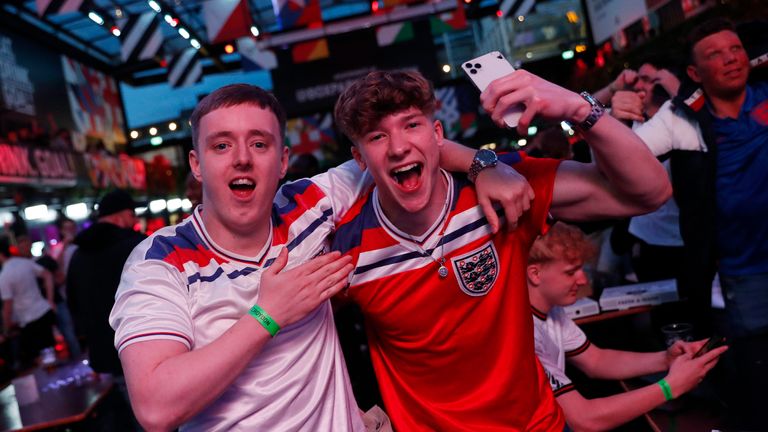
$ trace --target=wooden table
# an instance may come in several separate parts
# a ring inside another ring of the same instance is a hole
[[[619,310],[614,310],[602,312],[598,314],[574,319],[574,322],[578,325],[601,321],[631,315],[649,312],[654,306],[638,306],[636,307]]]
[[[79,362],[70,362],[56,367],[50,371],[40,368],[35,369],[34,373],[40,397],[36,402],[20,406],[17,402],[14,385],[9,385],[0,392],[0,431],[31,431],[67,425],[85,420],[110,391],[114,383],[110,375],[93,373],[86,364]]]

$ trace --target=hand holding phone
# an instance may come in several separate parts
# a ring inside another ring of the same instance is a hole
[[[705,344],[700,348],[698,352],[695,353],[693,358],[697,358],[706,353],[718,347],[725,345],[726,341],[725,337],[724,337],[718,335],[714,335],[709,338]]]
[[[464,71],[478,88],[482,92],[495,80],[511,73],[515,71],[514,67],[509,63],[499,51],[493,51],[489,53],[467,61],[462,64],[462,68]],[[518,105],[510,109],[503,115],[504,123],[511,128],[516,127],[524,109],[524,105]]]

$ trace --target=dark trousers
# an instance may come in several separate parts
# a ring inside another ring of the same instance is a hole
[[[760,274],[745,276],[721,276],[721,282],[724,293],[727,320],[726,332],[729,348],[724,357],[729,388],[726,393],[729,399],[729,405],[736,420],[735,427],[746,430],[766,430],[765,413],[765,391],[768,386],[768,274]]]
[[[21,329],[20,335],[21,343],[21,359],[24,364],[32,362],[39,354],[42,349],[55,346],[55,341],[53,335],[53,327],[55,324],[55,316],[54,312],[50,310],[36,320],[29,323]]]

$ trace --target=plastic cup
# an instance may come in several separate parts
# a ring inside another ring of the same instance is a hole
[[[680,340],[689,342],[693,340],[693,325],[688,323],[672,323],[662,327],[661,331],[664,337],[665,345],[668,347],[672,346],[676,341]]]

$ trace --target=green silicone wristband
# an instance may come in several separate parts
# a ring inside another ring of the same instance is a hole
[[[266,313],[262,308],[257,305],[255,305],[249,310],[249,314],[255,318],[268,332],[273,338],[280,331],[280,326],[275,322],[273,318]]]
[[[667,401],[670,401],[674,399],[671,388],[668,383],[665,379],[661,379],[658,383],[658,384],[662,390],[664,396]]]

